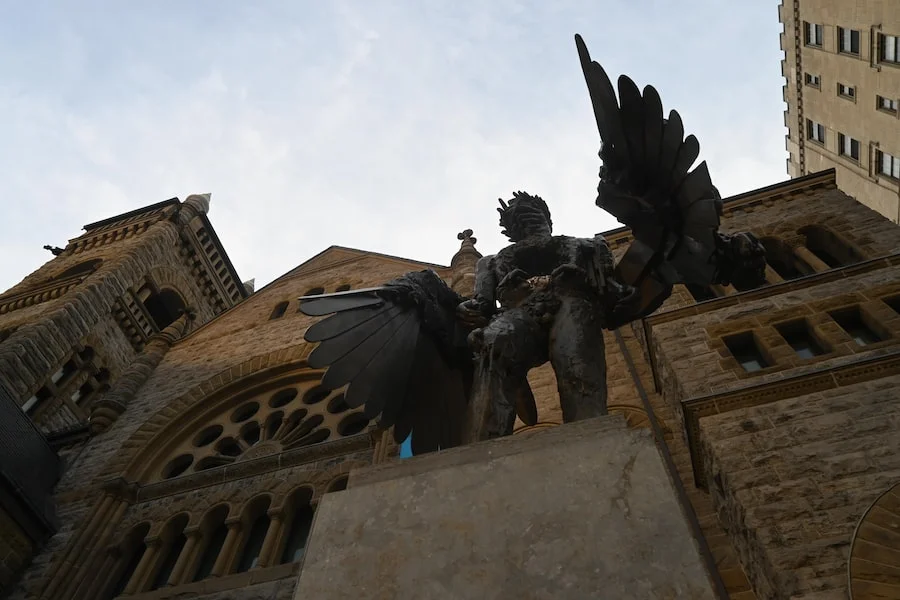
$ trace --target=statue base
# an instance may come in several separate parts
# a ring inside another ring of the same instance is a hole
[[[492,440],[354,471],[347,490],[323,496],[318,508],[295,594],[296,600],[467,599],[715,598],[708,576],[656,446],[646,429],[628,429],[620,416],[606,416],[531,433]]]

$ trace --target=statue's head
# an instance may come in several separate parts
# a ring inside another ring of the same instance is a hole
[[[548,206],[542,198],[519,191],[514,193],[512,199],[505,203],[501,198],[499,202],[501,207],[497,209],[500,214],[500,224],[503,232],[513,243],[532,236],[549,236],[552,232],[552,223]]]

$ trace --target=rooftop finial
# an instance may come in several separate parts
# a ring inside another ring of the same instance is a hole
[[[456,236],[461,242],[460,250],[454,255],[451,261],[451,266],[455,267],[459,265],[460,261],[471,262],[473,266],[475,261],[482,256],[475,247],[477,240],[473,235],[473,229],[465,229]]]
[[[192,194],[186,198],[183,204],[190,206],[196,210],[200,214],[207,214],[209,210],[211,195],[209,192],[204,194]]]
[[[465,248],[470,247],[474,248],[474,244],[477,242],[477,238],[473,237],[473,229],[466,229],[457,235],[457,238],[462,241],[461,249]]]

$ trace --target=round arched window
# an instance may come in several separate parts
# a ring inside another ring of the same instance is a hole
[[[360,434],[370,425],[361,408],[352,409],[345,401],[343,391],[323,388],[306,370],[280,377],[247,390],[241,390],[215,403],[215,407],[186,426],[161,459],[155,462],[155,478],[168,479],[301,447]]]

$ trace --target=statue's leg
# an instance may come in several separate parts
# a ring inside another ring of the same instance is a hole
[[[482,389],[490,395],[490,404],[493,416],[488,437],[508,435],[512,432],[517,414],[516,405],[523,397],[522,385],[527,386],[527,374],[529,369],[546,361],[546,335],[541,335],[540,327],[524,311],[513,309],[496,318],[480,331],[473,342],[481,354],[480,365],[476,376],[486,381],[481,382]]]
[[[570,422],[607,414],[606,368],[603,333],[600,310],[595,304],[580,298],[561,298],[562,303],[550,333],[550,359],[555,372],[564,422]]]

